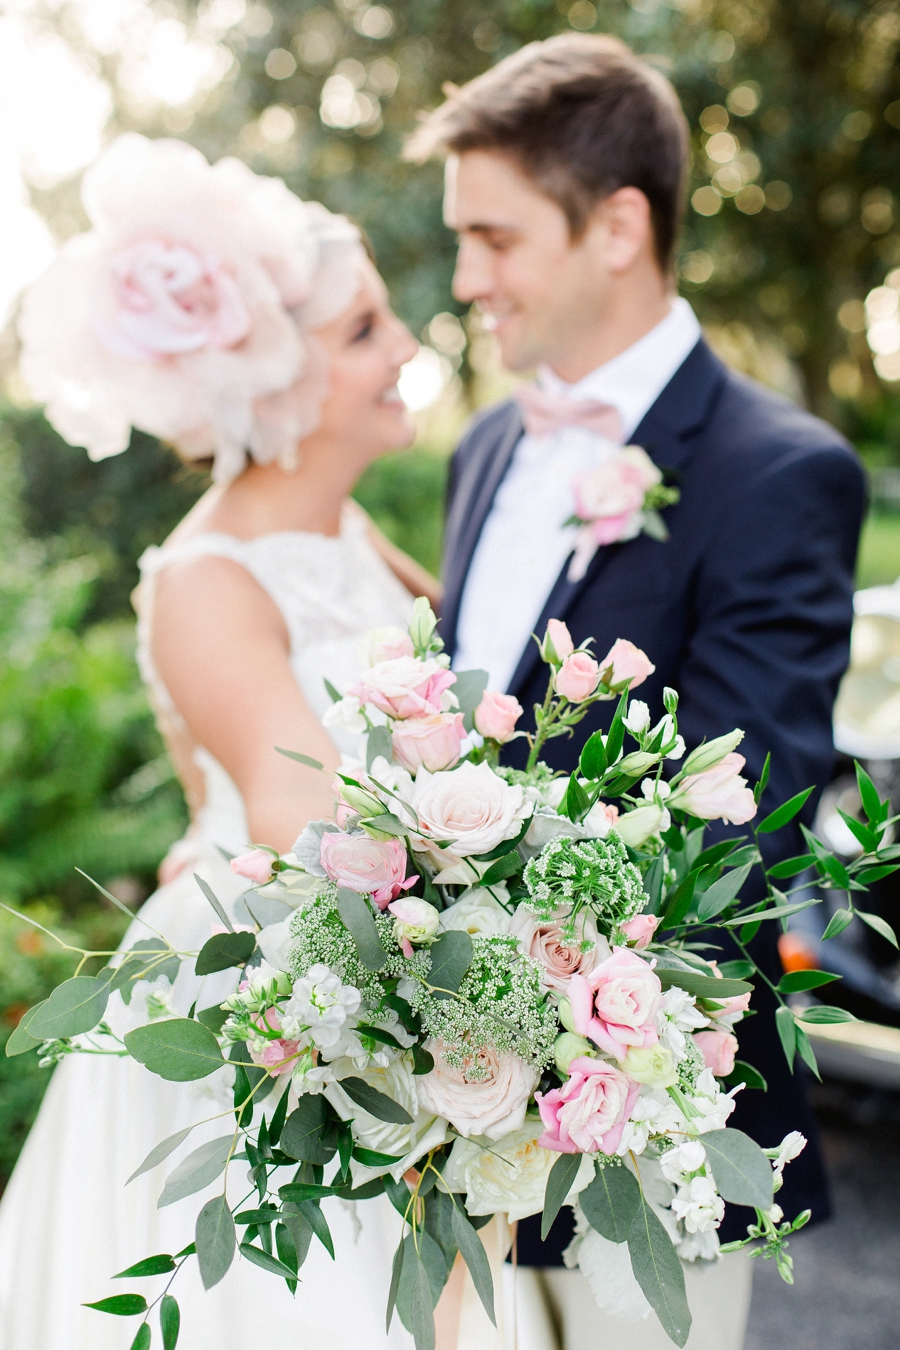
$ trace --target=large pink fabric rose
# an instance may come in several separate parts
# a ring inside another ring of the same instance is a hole
[[[320,846],[320,862],[328,876],[340,886],[364,894],[370,894],[382,910],[416,879],[406,879],[407,854],[404,844],[397,837],[386,841],[375,840],[364,834],[352,835],[330,831],[323,834]]]
[[[584,1056],[572,1060],[569,1066],[569,1078],[563,1086],[546,1094],[536,1093],[540,1116],[547,1129],[537,1142],[543,1147],[560,1153],[595,1152],[614,1153],[620,1142],[624,1128],[641,1088],[614,1065]]]
[[[466,735],[463,716],[458,713],[441,713],[419,718],[410,718],[396,723],[393,729],[392,743],[395,760],[413,775],[422,766],[431,772],[449,769],[459,761],[461,744]]]
[[[743,756],[733,752],[726,755],[718,764],[698,774],[687,776],[677,787],[666,804],[688,812],[694,816],[704,820],[720,819],[735,826],[746,823],[756,815],[757,806],[753,795],[741,773],[746,761]]]
[[[642,683],[657,669],[643,651],[627,640],[619,638],[613,645],[609,652],[599,663],[606,682],[612,689],[619,690],[628,682],[631,691]]]
[[[735,1036],[728,1032],[708,1030],[699,1032],[694,1035],[694,1042],[702,1053],[707,1068],[711,1069],[715,1076],[724,1078],[731,1074],[734,1068],[736,1054],[738,1050],[738,1042]]]
[[[523,906],[519,906],[510,921],[509,932],[518,939],[527,955],[539,963],[542,969],[542,981],[546,987],[565,993],[574,974],[588,976],[602,958],[598,951],[599,936],[593,920],[585,911],[576,919],[576,936],[568,941],[563,936],[564,913],[560,913],[554,921],[541,921]],[[603,955],[609,952],[604,939],[602,945]],[[582,950],[582,943],[587,944],[587,950]]]
[[[600,668],[596,660],[584,651],[575,651],[566,657],[554,678],[554,688],[558,694],[573,703],[583,702],[595,692],[600,678]]]
[[[262,849],[254,849],[231,860],[230,865],[232,873],[246,878],[260,885],[265,884],[271,880],[273,873],[272,864],[273,858],[270,853]]]
[[[650,1046],[658,1041],[655,1019],[661,1005],[662,991],[660,981],[648,963],[627,948],[616,948],[611,957],[596,967],[588,977],[575,974],[570,980],[568,994],[572,1007],[575,1032],[590,1038],[602,1049],[622,1062],[629,1046]]]
[[[484,737],[502,744],[509,742],[514,736],[516,723],[523,713],[523,708],[515,696],[494,692],[486,691],[475,711],[474,718],[475,729]]]
[[[424,1110],[446,1118],[462,1136],[483,1135],[495,1140],[522,1127],[528,1101],[537,1081],[537,1075],[516,1055],[510,1053],[500,1054],[491,1047],[483,1048],[466,1060],[462,1068],[451,1067],[444,1061],[443,1054],[447,1047],[441,1041],[430,1041],[425,1046],[434,1057],[435,1067],[431,1072],[415,1079],[419,1100]],[[466,1081],[466,1070],[476,1066],[485,1074],[478,1082]]]
[[[404,656],[379,662],[365,671],[359,682],[348,691],[363,702],[370,703],[392,718],[398,719],[427,717],[442,712],[442,695],[456,682],[456,675],[433,660],[421,660],[411,656]]]

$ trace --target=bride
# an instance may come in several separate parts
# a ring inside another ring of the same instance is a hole
[[[330,778],[276,753],[275,745],[307,752],[332,770],[356,740],[320,723],[329,702],[323,676],[340,685],[357,675],[366,629],[407,623],[414,593],[437,599],[436,582],[377,532],[348,495],[364,467],[386,451],[410,444],[414,431],[396,389],[400,369],[417,345],[390,310],[384,286],[350,223],[229,159],[210,167],[196,149],[128,134],[114,143],[85,178],[84,199],[93,229],[67,244],[25,301],[21,323],[24,374],[59,432],[97,458],[126,449],[132,425],[171,441],[187,459],[212,459],[214,484],[164,545],[144,554],[137,598],[140,666],[191,808],[192,826],[165,864],[163,884],[132,923],[124,946],[161,931],[179,950],[198,950],[216,918],[192,877],[197,871],[232,912],[245,886],[225,861],[255,840],[287,851],[306,822],[331,812]],[[123,1350],[138,1326],[80,1306],[133,1288],[110,1277],[151,1253],[177,1253],[191,1241],[195,1204],[156,1205],[165,1178],[188,1151],[228,1130],[229,1093],[222,1086],[170,1084],[131,1061],[75,1054],[57,1069],[0,1209],[0,1342],[5,1350]],[[246,1262],[206,1294],[190,1261],[174,1286],[189,1350],[229,1350],[264,1337],[273,1345],[395,1347],[413,1345],[397,1318],[386,1335],[383,1311],[401,1222],[385,1199],[362,1207],[326,1200],[338,1260],[314,1241],[294,1299],[281,1282]],[[129,1008],[114,994],[108,1019],[121,1031],[147,1018],[148,1007],[187,1014],[200,982],[182,973],[171,990],[165,980],[137,986]],[[187,1147],[126,1186],[126,1180],[159,1141],[203,1119]],[[455,1348],[461,1296],[457,1287],[439,1307],[439,1347]],[[163,1291],[160,1277],[135,1283],[150,1301]]]

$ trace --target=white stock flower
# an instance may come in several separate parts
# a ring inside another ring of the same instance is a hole
[[[351,694],[347,694],[337,701],[332,703],[322,717],[322,725],[327,728],[339,728],[353,734],[362,734],[366,729],[366,722],[361,710],[361,706],[359,698]]]
[[[722,1092],[718,1082],[711,1070],[705,1068],[698,1078],[696,1092],[688,1098],[696,1115],[691,1122],[694,1129],[701,1134],[724,1128],[735,1106],[734,1097],[743,1085],[739,1085],[726,1093]]]
[[[777,1151],[768,1150],[767,1155],[772,1161],[773,1171],[776,1176],[780,1178],[786,1165],[800,1155],[808,1142],[801,1132],[794,1130],[784,1137]]]
[[[337,1045],[345,1024],[359,1009],[362,994],[354,986],[346,985],[325,964],[317,963],[308,969],[306,976],[295,983],[292,996],[284,1008],[282,1019],[282,1033],[286,1039],[299,1039],[307,1027],[311,1038],[321,1050]]]
[[[522,1128],[504,1136],[495,1142],[457,1139],[443,1174],[444,1181],[451,1191],[466,1193],[466,1209],[470,1215],[489,1215],[499,1212],[506,1213],[511,1222],[539,1213],[543,1209],[548,1175],[560,1154],[539,1146],[537,1141],[545,1128],[539,1119],[527,1118]],[[570,1200],[593,1180],[594,1169],[592,1160],[586,1154],[569,1194]]]
[[[712,1262],[716,1260],[718,1255],[720,1244],[718,1233],[715,1228],[706,1231],[694,1233],[687,1233],[679,1227],[678,1236],[674,1239],[680,1259],[686,1262]]]
[[[671,1205],[672,1212],[689,1233],[705,1232],[713,1229],[724,1216],[725,1204],[717,1192],[715,1184],[711,1177],[703,1175],[692,1178],[686,1185],[680,1187]]]
[[[625,1124],[619,1146],[616,1151],[619,1156],[626,1156],[630,1152],[639,1155],[645,1150],[650,1136],[685,1128],[685,1123],[680,1111],[664,1089],[656,1089],[644,1087],[633,1106],[629,1119]]]
[[[663,1153],[660,1162],[661,1170],[667,1179],[677,1184],[682,1183],[687,1177],[703,1168],[706,1162],[706,1150],[698,1140],[689,1140]]]
[[[700,1028],[708,1025],[708,1019],[696,1006],[694,997],[678,986],[673,984],[663,995],[661,1007],[657,1015],[656,1024],[661,1044],[672,1051],[679,1060],[684,1058],[686,1050],[686,1035]]]
[[[482,887],[473,886],[462,892],[458,899],[440,914],[440,927],[442,931],[458,930],[468,932],[470,936],[489,937],[505,934],[509,931],[510,916],[490,891]],[[506,897],[507,889],[504,882],[491,888]]]

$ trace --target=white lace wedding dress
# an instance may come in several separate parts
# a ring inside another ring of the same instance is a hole
[[[202,1125],[160,1166],[126,1186],[125,1182],[154,1146],[171,1134],[230,1107],[226,1070],[195,1085],[167,1083],[131,1060],[77,1055],[58,1067],[0,1208],[0,1345],[3,1350],[127,1350],[139,1321],[84,1309],[82,1303],[133,1290],[155,1299],[167,1278],[114,1281],[110,1277],[148,1255],[177,1252],[193,1240],[194,1215],[219,1185],[159,1210],[156,1203],[165,1177],[194,1147],[230,1132],[232,1115]],[[384,1198],[357,1206],[334,1200],[323,1202],[335,1243],[336,1261],[314,1240],[294,1299],[281,1281],[241,1259],[222,1284],[204,1293],[192,1259],[171,1289],[182,1308],[181,1346],[186,1350],[232,1350],[252,1346],[409,1350],[413,1342],[396,1318],[386,1335],[383,1315],[401,1219]],[[149,630],[154,576],[173,561],[210,554],[231,558],[245,566],[281,610],[290,636],[292,670],[309,704],[321,714],[329,703],[322,676],[339,685],[359,671],[361,635],[371,626],[407,623],[413,600],[370,546],[362,519],[346,513],[337,538],[291,531],[244,542],[218,533],[199,536],[181,545],[149,549],[142,559],[139,642],[142,671],[157,705],[170,720],[178,717],[149,660]],[[190,831],[196,861],[146,902],[124,941],[127,946],[159,929],[180,950],[197,950],[209,936],[216,917],[191,876],[195,869],[229,908],[247,885],[232,875],[219,849],[241,852],[249,842],[243,801],[225,770],[201,747],[194,758],[205,779],[205,801]],[[173,1002],[186,1015],[201,982],[184,972],[177,981]],[[246,1164],[238,1164],[228,1187],[236,1202],[253,1189],[246,1181]],[[113,995],[109,1019],[125,1026],[140,1020]],[[208,978],[202,1004],[216,1002]],[[227,971],[215,978],[230,988]]]

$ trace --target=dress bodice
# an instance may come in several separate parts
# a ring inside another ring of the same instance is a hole
[[[168,565],[204,556],[226,557],[244,566],[280,610],[289,636],[291,670],[310,708],[321,717],[330,703],[324,679],[339,689],[356,678],[362,669],[362,638],[369,628],[385,625],[407,626],[413,600],[368,540],[365,518],[346,508],[336,537],[300,531],[280,532],[246,540],[222,533],[203,533],[180,543],[149,547],[139,561],[142,583],[137,596],[138,626],[137,656],[140,670],[160,719],[175,727],[185,725],[151,659],[151,633],[155,577]],[[204,801],[193,822],[194,836],[236,852],[249,842],[242,795],[225,770],[203,746],[195,748],[193,758],[205,781]],[[357,755],[360,747],[359,738],[336,728],[328,731],[343,755]]]

